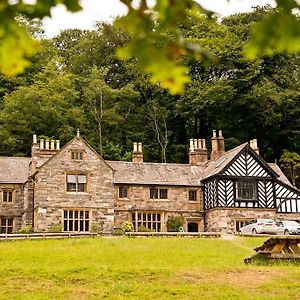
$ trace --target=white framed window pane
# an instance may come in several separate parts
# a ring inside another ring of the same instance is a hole
[[[78,183],[86,183],[87,181],[86,175],[78,175]]]
[[[69,175],[71,174],[67,175],[67,182],[70,183],[76,183],[76,175]]]

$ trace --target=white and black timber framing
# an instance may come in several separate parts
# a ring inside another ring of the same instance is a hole
[[[204,204],[205,210],[218,207],[243,208],[275,209],[279,212],[286,213],[300,213],[300,192],[296,189],[278,180],[279,175],[275,173],[271,167],[247,145],[230,161],[216,174],[203,180],[204,186]],[[240,181],[252,181],[255,191],[255,196],[250,199],[238,199],[237,184]]]

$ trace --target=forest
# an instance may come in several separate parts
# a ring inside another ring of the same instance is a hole
[[[15,77],[0,75],[0,155],[11,156],[29,156],[33,133],[42,138],[60,139],[63,145],[73,138],[78,127],[82,135],[105,159],[116,160],[130,160],[133,142],[143,142],[144,161],[159,162],[174,162],[183,163],[188,161],[188,142],[190,138],[206,138],[209,146],[213,129],[223,129],[226,151],[256,137],[261,155],[269,162],[280,159],[285,151],[299,153],[300,145],[300,122],[299,53],[290,54],[280,53],[271,57],[265,56],[248,61],[243,55],[244,47],[249,38],[251,27],[271,13],[272,7],[256,8],[253,12],[233,15],[220,20],[206,18],[190,18],[180,25],[181,34],[186,41],[199,42],[210,59],[201,61],[195,57],[180,58],[188,68],[192,80],[186,86],[185,93],[172,95],[158,84],[150,83],[149,76],[141,73],[137,67],[137,59],[120,60],[116,54],[116,50],[127,42],[129,37],[117,24],[97,23],[93,31],[76,30],[67,30],[52,39],[46,39],[40,22],[20,18],[19,22],[23,22],[31,35],[41,40],[42,48],[37,54],[30,58],[31,64],[23,73]],[[163,49],[163,40],[159,46]]]

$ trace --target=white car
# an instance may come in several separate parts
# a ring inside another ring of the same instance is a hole
[[[247,223],[247,225],[246,225],[240,229],[240,232],[243,234],[255,234],[262,233],[273,234],[277,234],[278,232],[278,226],[277,226],[275,221],[271,219],[255,219],[257,220],[252,220]]]
[[[286,220],[282,220],[277,223],[279,230],[279,234],[289,235],[290,234],[300,234],[300,225],[299,223],[295,221]]]

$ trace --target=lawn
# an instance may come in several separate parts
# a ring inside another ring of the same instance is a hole
[[[252,254],[252,249],[261,244],[264,238],[237,238],[233,240],[215,239],[179,238],[121,238],[90,238],[72,239],[4,242],[0,242],[0,299],[153,299],[299,299],[300,289],[300,266],[289,264],[277,264],[269,266],[253,265],[245,265],[242,260]]]

